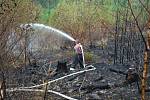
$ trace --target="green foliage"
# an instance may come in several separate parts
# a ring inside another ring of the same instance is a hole
[[[72,50],[67,52],[64,54],[68,57],[73,57],[75,54],[76,53]]]
[[[52,9],[56,7],[56,5],[61,1],[59,0],[35,0],[35,2],[36,2],[42,6],[44,8]]]
[[[42,22],[46,22],[48,20],[50,13],[50,11],[48,9],[42,8],[40,15],[40,19]]]
[[[93,23],[97,22],[100,19],[102,19],[108,22],[108,23],[112,23],[114,19],[112,19],[111,15],[110,17],[110,13],[113,13],[107,8],[111,5],[105,6],[107,5],[103,5],[103,7],[100,5],[96,5],[98,4],[94,2],[96,1],[91,1],[90,3],[86,2],[83,0],[78,1],[72,0],[62,0],[62,1],[57,7],[55,11],[55,14],[50,17],[51,18],[50,20],[51,24],[55,24],[54,25],[59,23],[59,24],[63,22],[63,21],[67,23],[68,22],[72,22],[69,24],[75,24],[80,23],[87,24],[87,21],[89,21]]]
[[[56,8],[58,3],[60,3],[60,0],[36,0],[37,4],[42,6],[39,8],[41,9],[40,16],[40,21],[43,23],[47,23],[49,19],[50,16],[51,18],[51,14],[52,16],[55,9]]]
[[[85,50],[84,54],[85,62],[92,62],[93,61],[93,57],[94,55],[90,52],[86,52]],[[68,57],[73,57],[75,54],[75,52],[73,51],[69,51],[64,54]]]
[[[98,20],[100,19],[108,23],[114,24],[115,22],[115,14],[118,9],[120,12],[124,12],[125,10],[128,6],[128,0],[35,0],[36,2],[42,6],[41,14],[40,15],[41,21],[45,23],[49,23],[51,25],[56,26],[60,28],[64,28],[64,25],[69,22],[71,24],[77,24],[76,27],[79,24],[87,24],[89,20],[94,23]],[[143,8],[141,4],[140,5],[139,0],[133,0],[131,1],[134,12],[138,14]],[[148,13],[142,12],[141,16],[142,14],[146,15],[146,16],[142,16],[144,20],[147,20],[147,14]],[[142,2],[148,7],[149,3],[148,0]],[[87,22],[84,21],[86,20]],[[65,27],[67,27],[66,25]]]
[[[49,17],[49,25],[57,28],[61,30],[63,30],[68,33],[75,38],[77,37],[78,38],[79,36],[81,40],[84,40],[85,38],[89,39],[89,27],[95,27],[99,28],[103,25],[100,23],[104,23],[107,25],[113,25],[111,24],[115,23],[114,16],[112,16],[112,11],[108,9],[112,9],[111,8],[108,4],[108,6],[104,5],[99,5],[101,4],[94,2],[96,1],[87,2],[84,0],[62,0],[57,6],[54,10],[54,11]],[[91,30],[90,32],[91,34],[93,30]]]
[[[93,57],[94,55],[90,52],[85,52],[84,54],[85,58],[85,62],[92,62],[93,61]]]
[[[106,26],[110,27],[110,25],[113,26],[115,26],[116,14],[118,10],[119,12],[119,19],[121,19],[119,23],[124,24],[125,20],[124,19],[126,14],[127,8],[129,11],[129,16],[131,17],[130,20],[134,20],[132,19],[130,10],[128,6],[128,0],[36,0],[40,5],[41,3],[41,8],[40,17],[41,21],[40,23],[48,24],[49,25],[64,31],[68,33],[75,38],[78,37],[82,37],[82,39],[81,40],[85,38],[87,38],[91,37],[86,34],[93,33],[95,33],[93,31],[89,30],[89,27],[95,26],[98,27],[94,30],[97,30],[105,23]],[[146,23],[149,17],[148,13],[146,13],[144,9],[140,3],[139,4],[139,0],[131,0],[133,10],[135,14],[135,16],[139,16],[137,18],[140,24],[142,23]],[[149,4],[148,0],[142,2],[147,6],[147,9]],[[99,25],[102,24],[101,26]]]

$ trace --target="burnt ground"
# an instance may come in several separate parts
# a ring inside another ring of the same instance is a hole
[[[84,73],[76,77],[77,76],[72,76],[56,82],[50,84],[48,87],[49,90],[53,90],[61,93],[74,98],[81,100],[140,100],[140,96],[136,82],[125,86],[117,87],[113,87],[114,84],[121,84],[124,80],[125,82],[125,75],[122,75],[118,73],[111,72],[109,69],[111,68],[119,70],[126,72],[130,65],[113,65],[113,58],[110,54],[112,53],[107,51],[109,50],[103,50],[98,48],[96,49],[89,50],[94,54],[93,60],[94,58],[93,62],[88,63],[91,64],[95,67],[96,67],[96,70]],[[62,53],[58,52],[54,54],[50,54],[50,53],[40,56],[42,55],[37,55],[38,61],[37,66],[36,67],[29,65],[25,67],[17,68],[8,72],[7,72],[6,76],[7,88],[26,87],[40,84],[44,83],[45,80],[53,80],[68,74],[73,73],[73,71],[69,71],[68,73],[64,73],[58,74],[54,76],[48,76],[48,69],[50,68],[55,69],[57,65],[57,61],[66,58],[59,55],[65,54],[65,50],[60,52]],[[7,92],[7,94],[8,100],[42,100],[44,96],[44,92],[30,92],[17,91],[13,92]],[[57,95],[51,93],[47,93],[46,96],[46,100],[67,100]],[[103,89],[97,88],[93,89],[92,87],[88,87],[86,90],[86,86],[92,86],[113,86],[110,88]],[[45,89],[45,85],[44,86],[36,88],[37,89]],[[77,67],[75,72],[76,72],[84,69],[78,69]],[[68,63],[70,63],[70,59],[67,59]],[[150,99],[149,95],[146,100]],[[54,62],[50,64],[50,61],[54,61]],[[84,88],[85,86],[85,89],[81,89]]]

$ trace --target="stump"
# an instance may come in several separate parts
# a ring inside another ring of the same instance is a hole
[[[66,74],[68,72],[67,63],[68,62],[60,62],[58,61],[56,72],[61,73],[65,72]]]

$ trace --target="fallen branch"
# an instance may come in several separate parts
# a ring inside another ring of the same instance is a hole
[[[88,91],[85,93],[89,93],[97,89],[104,90],[104,89],[108,89],[120,87],[124,87],[130,84],[137,82],[138,81],[130,81],[127,80],[123,81],[123,82],[111,85],[107,84],[101,85],[88,85],[81,88],[81,90],[82,90],[86,91],[84,90]]]
[[[127,73],[124,72],[119,70],[111,69],[110,70],[110,71],[121,74],[126,75],[126,77],[125,81],[122,82],[118,84],[118,83],[111,85],[105,84],[107,85],[88,85],[81,88],[81,90],[87,90],[88,93],[94,91],[96,89],[102,89],[100,90],[104,89],[108,89],[120,87],[123,87],[136,82],[138,87],[139,92],[140,90],[138,82],[139,80],[139,75],[136,73],[131,69],[129,69]]]
[[[18,91],[31,92],[44,92],[44,90],[36,89],[6,89],[7,92],[13,92]],[[55,91],[49,90],[46,92],[56,94],[60,96],[69,100],[78,100],[71,97],[65,95]]]
[[[87,90],[87,93],[89,93],[95,90],[96,89],[101,89],[99,90],[108,89],[120,87],[124,87],[128,85],[136,82],[138,86],[138,82],[135,78],[135,80],[126,80],[121,83],[118,84],[117,82],[117,84],[109,85],[108,84],[104,85],[88,85],[81,88],[81,90],[85,90],[83,91]]]
[[[120,74],[126,75],[128,74],[122,71],[118,70],[116,70],[111,68],[109,69],[112,73],[113,72]]]
[[[89,86],[85,86],[80,89],[83,90],[87,90],[87,93],[89,93],[95,90],[96,89],[102,89],[100,90],[107,89],[111,89],[111,86],[109,85],[87,85]]]

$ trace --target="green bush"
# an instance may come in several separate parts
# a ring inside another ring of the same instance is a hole
[[[93,54],[90,52],[84,52],[85,62],[89,62],[93,61]]]
[[[69,51],[64,54],[69,57],[73,57],[75,54],[76,53],[72,50],[73,51]]]
[[[90,52],[84,52],[85,63],[86,62],[92,62],[93,61],[93,57],[94,55]],[[75,53],[74,51],[70,51],[66,53],[66,56],[70,57],[74,57]]]

